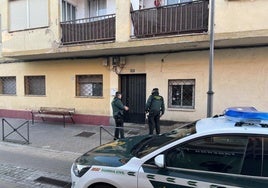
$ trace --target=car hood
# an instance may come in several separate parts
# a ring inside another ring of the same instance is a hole
[[[144,140],[146,140],[152,136],[146,135],[141,135],[143,136],[139,136],[129,137],[124,139],[120,139],[100,146],[94,149],[87,152],[77,159],[76,159],[75,163],[82,165],[90,166],[95,165],[105,166],[116,167],[121,166],[128,162],[133,156],[133,151],[136,145],[140,143]]]

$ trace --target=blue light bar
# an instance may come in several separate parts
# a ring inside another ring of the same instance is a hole
[[[232,108],[227,108],[224,112],[224,116],[228,119],[238,122],[251,122],[264,123],[268,123],[268,112],[261,112],[256,109],[257,108],[251,107],[230,107]]]

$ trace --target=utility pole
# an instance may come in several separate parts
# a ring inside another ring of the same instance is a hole
[[[207,98],[207,117],[212,117],[213,113],[213,93],[214,95],[213,88],[213,76],[214,58],[214,14],[215,4],[215,0],[210,0],[210,50],[209,67],[209,79],[208,83],[209,83],[208,87]]]

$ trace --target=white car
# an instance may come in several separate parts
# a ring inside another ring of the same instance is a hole
[[[98,147],[86,153],[77,159],[74,163],[71,171],[73,188],[184,188],[189,187],[212,188],[232,188],[237,187],[260,188],[268,188],[268,113],[264,112],[258,112],[254,107],[242,107],[240,108],[230,108],[226,110],[223,116],[203,119],[186,125],[182,127],[161,135],[145,135],[126,138],[111,142]]]

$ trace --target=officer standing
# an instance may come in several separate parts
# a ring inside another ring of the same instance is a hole
[[[129,108],[123,104],[121,100],[122,96],[121,92],[116,92],[115,96],[111,104],[112,106],[113,111],[113,115],[115,122],[116,126],[114,135],[114,139],[119,139],[119,137],[120,135],[120,138],[124,138],[124,129],[123,131],[124,123],[124,118],[123,113],[125,109],[126,112]]]
[[[162,96],[159,95],[159,91],[158,88],[154,88],[146,103],[145,110],[146,113],[150,112],[149,113],[148,118],[149,130],[149,134],[152,135],[155,128],[156,131],[156,134],[160,134],[160,124],[159,126],[160,117],[164,114],[165,110],[164,100]]]

